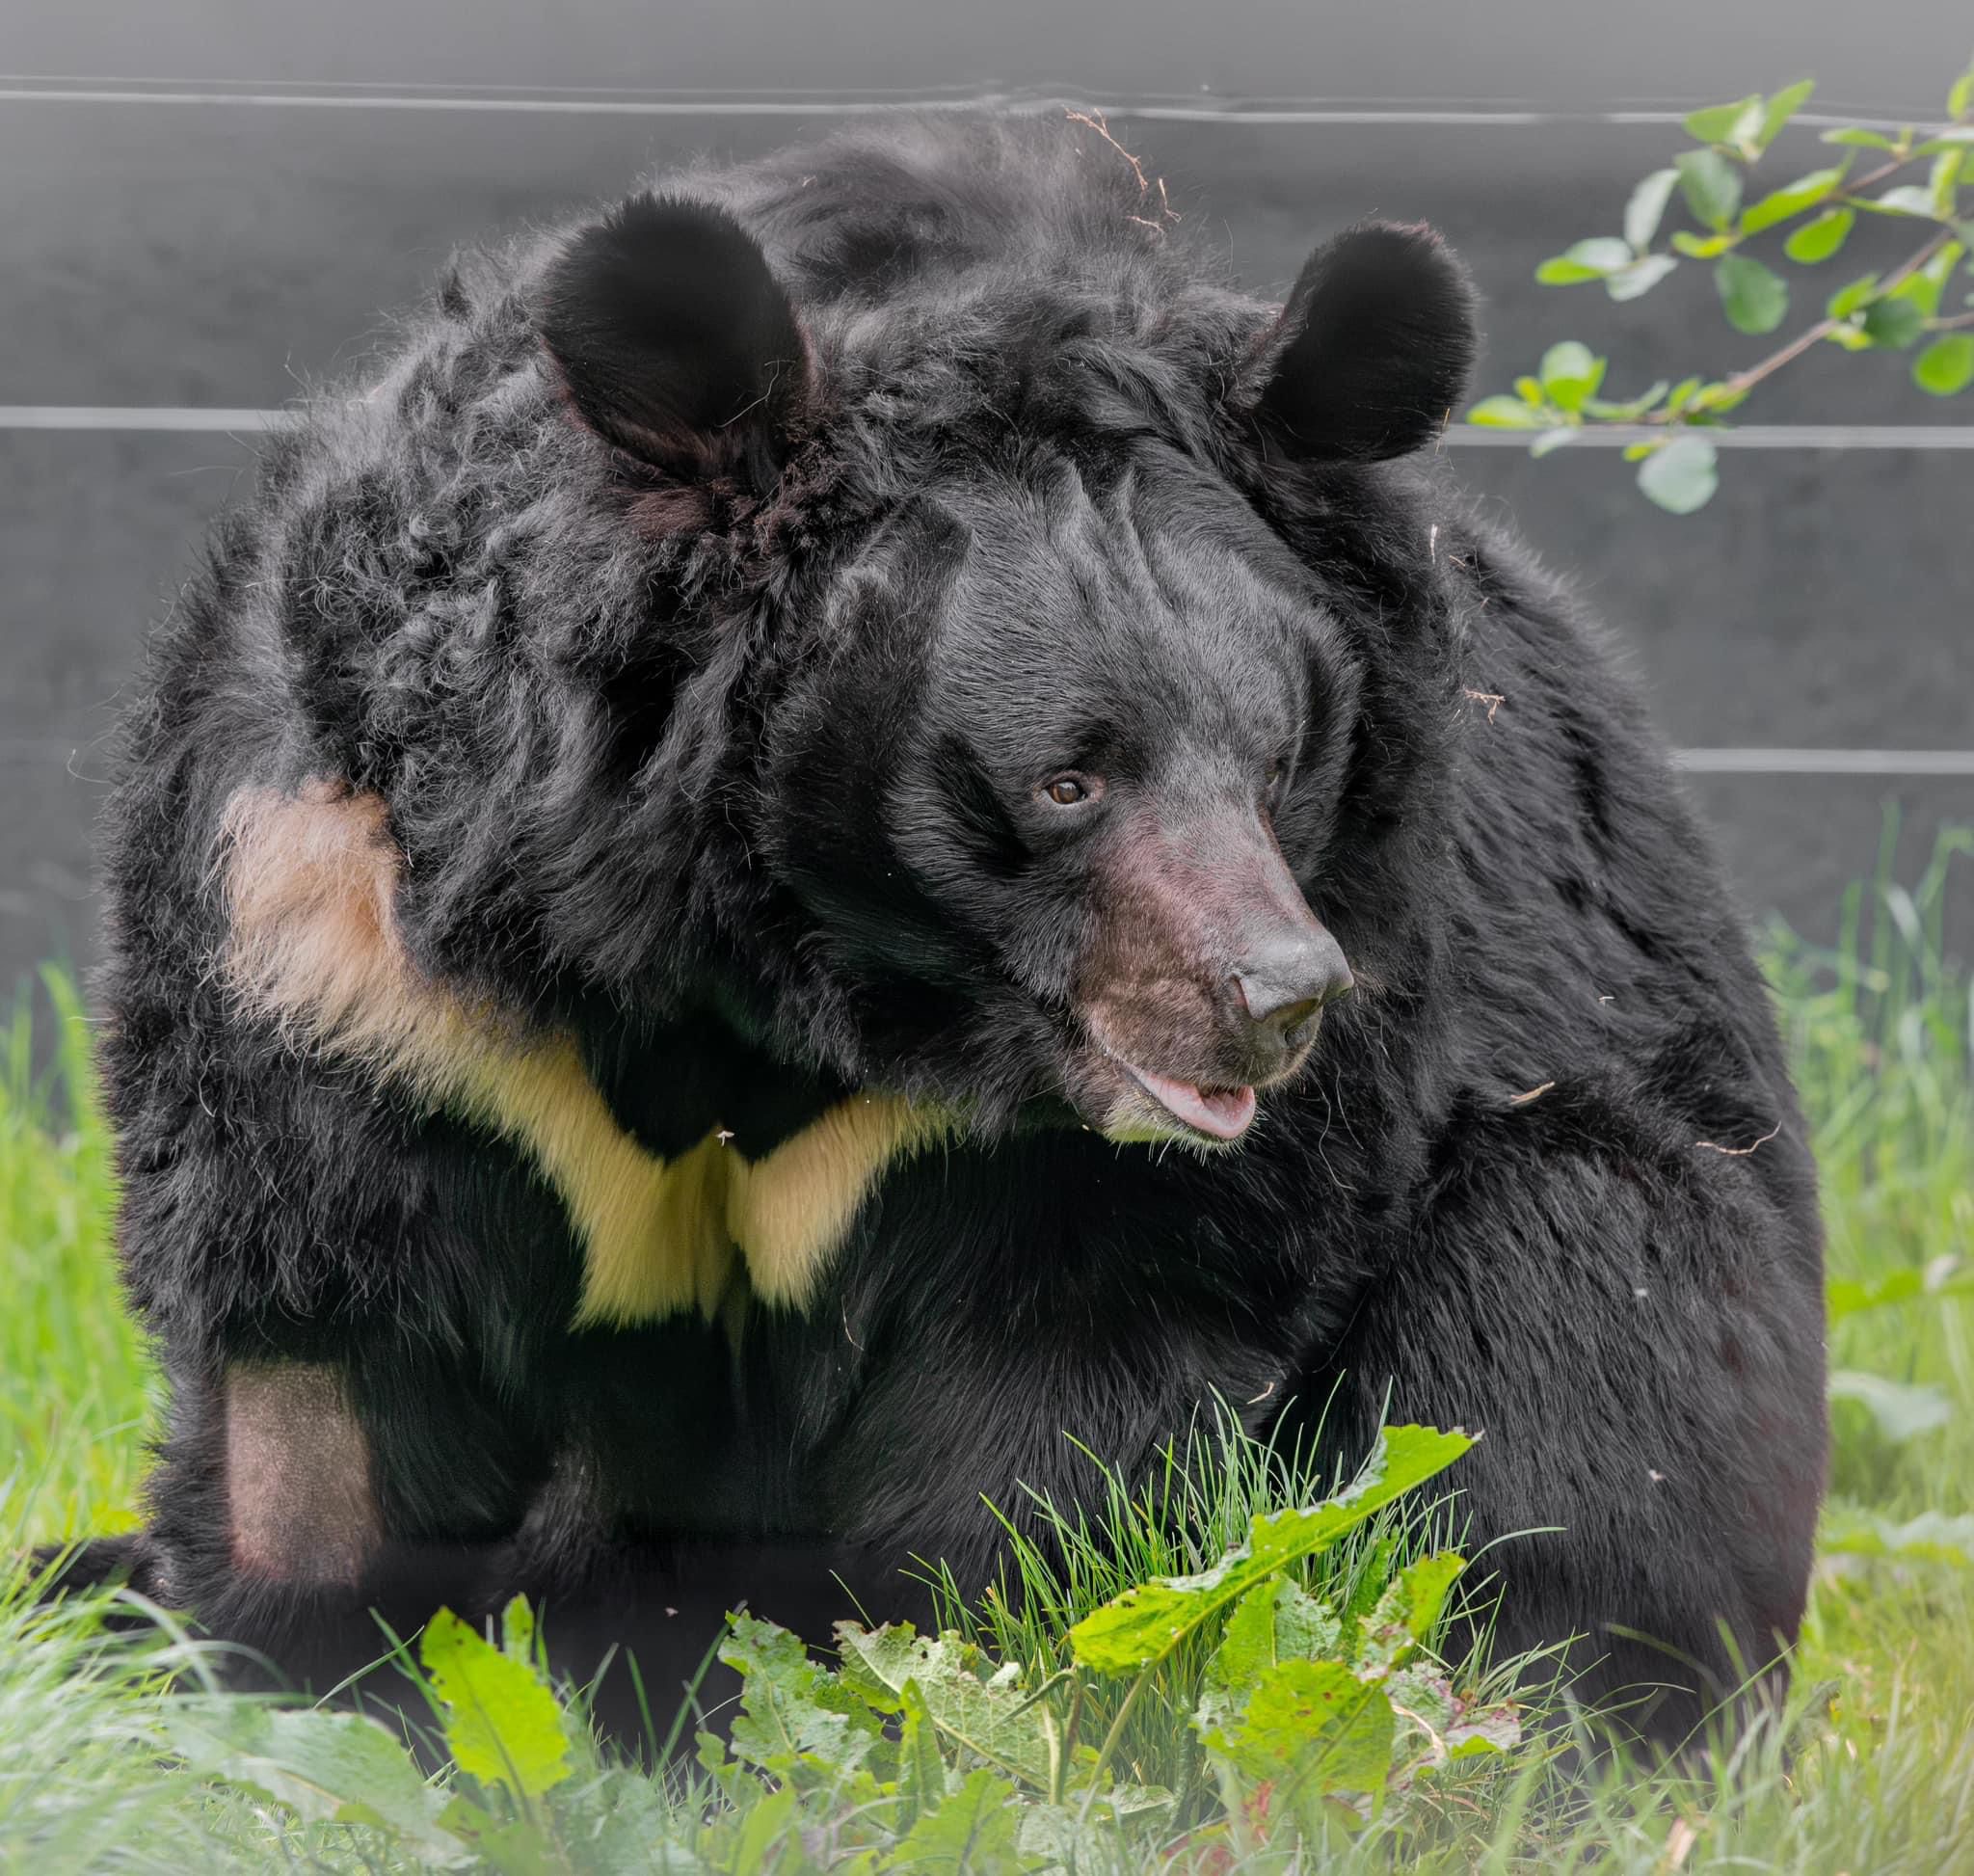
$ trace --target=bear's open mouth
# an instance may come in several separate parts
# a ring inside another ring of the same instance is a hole
[[[1122,1064],[1138,1084],[1169,1114],[1190,1130],[1216,1140],[1230,1142],[1242,1136],[1252,1122],[1257,1109],[1256,1090],[1250,1085],[1228,1088],[1211,1088],[1170,1077],[1126,1062]]]

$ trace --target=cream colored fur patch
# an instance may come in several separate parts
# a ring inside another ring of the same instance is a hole
[[[225,1390],[225,1441],[229,1548],[240,1570],[275,1581],[357,1587],[384,1538],[373,1487],[369,1445],[333,1371],[320,1364],[267,1364],[237,1365],[227,1373]]]
[[[754,1289],[767,1301],[801,1309],[871,1188],[891,1161],[941,1135],[941,1125],[894,1096],[854,1096],[753,1165],[715,1135],[669,1164],[647,1153],[618,1124],[568,1036],[529,1029],[502,1009],[475,1005],[416,970],[397,931],[393,903],[402,858],[388,836],[383,800],[316,780],[293,797],[269,789],[245,789],[230,801],[222,825],[222,870],[231,916],[225,976],[249,1008],[279,1023],[296,1041],[358,1061],[429,1104],[481,1123],[523,1148],[561,1198],[586,1249],[579,1324],[634,1324],[694,1307],[711,1321],[735,1275],[736,1246]]]

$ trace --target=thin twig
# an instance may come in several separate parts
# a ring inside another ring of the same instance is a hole
[[[1168,224],[1175,224],[1182,219],[1180,213],[1171,207],[1163,176],[1148,177],[1141,160],[1119,142],[1109,129],[1107,114],[1100,109],[1091,114],[1068,108],[1065,113],[1066,120],[1091,128],[1128,164],[1137,184],[1139,203],[1143,207],[1155,188],[1159,201],[1159,217],[1155,220],[1140,214],[1128,214],[1126,220],[1163,238]]]
[[[1695,1150],[1701,1149],[1712,1150],[1727,1157],[1745,1157],[1752,1155],[1762,1146],[1775,1139],[1782,1129],[1779,1121],[1771,1131],[1746,1147],[1731,1147],[1708,1140],[1701,1140],[1694,1143]]]

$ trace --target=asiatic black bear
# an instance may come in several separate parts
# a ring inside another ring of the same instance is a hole
[[[1649,1728],[1667,1737],[1798,1630],[1824,1461],[1820,1253],[1812,1171],[1761,978],[1659,737],[1569,599],[1425,464],[1475,346],[1467,278],[1429,230],[1369,224],[1320,246],[1280,308],[1245,296],[1145,203],[1134,170],[1075,124],[867,129],[742,168],[673,174],[606,214],[460,260],[374,377],[270,444],[258,496],[221,524],[210,566],[158,635],[109,819],[105,1070],[120,1141],[128,1293],[165,1353],[172,1421],[129,1566],[147,1594],[293,1661],[376,1651],[367,1607],[486,1609],[525,1589],[565,1627],[677,1609],[695,1659],[720,1608],[821,1594],[845,1559],[882,1614],[906,1556],[943,1557],[978,1585],[1022,1482],[1065,1503],[1093,1477],[1070,1438],[1134,1467],[1210,1401],[1325,1407],[1321,1437],[1346,1461],[1391,1416],[1485,1431],[1454,1480],[1505,1595],[1499,1648],[1576,1636],[1582,1693],[1664,1683]]]

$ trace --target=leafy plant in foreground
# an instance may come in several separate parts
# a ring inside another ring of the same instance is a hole
[[[1449,1763],[1510,1747],[1520,1734],[1511,1704],[1476,1704],[1429,1654],[1464,1560],[1450,1551],[1421,1556],[1390,1577],[1369,1606],[1351,1609],[1306,1587],[1300,1569],[1451,1464],[1474,1443],[1465,1434],[1395,1426],[1349,1487],[1314,1506],[1253,1514],[1243,1540],[1204,1572],[1139,1583],[1084,1617],[1063,1638],[1072,1665],[1039,1683],[956,1630],[922,1637],[907,1624],[839,1626],[837,1666],[819,1664],[793,1634],[741,1614],[719,1649],[744,1685],[728,1738],[699,1736],[704,1790],[691,1803],[668,1804],[661,1783],[595,1761],[578,1715],[550,1690],[525,1602],[510,1607],[498,1647],[447,1613],[427,1626],[418,1652],[455,1772],[430,1782],[392,1733],[358,1714],[207,1704],[170,1716],[167,1737],[191,1769],[287,1807],[306,1823],[339,1826],[427,1865],[521,1872],[669,1868],[733,1871],[1104,1868],[1169,1857],[1188,1867],[1322,1842],[1390,1814]],[[1135,1782],[1119,1752],[1132,1707],[1182,1647],[1207,1646],[1204,1685],[1190,1721],[1220,1802],[1187,1828],[1179,1793]],[[1104,1703],[1104,1683],[1124,1683],[1123,1700]]]
[[[1949,89],[1944,121],[1929,129],[1844,125],[1823,133],[1833,160],[1775,188],[1757,193],[1753,174],[1777,137],[1813,94],[1812,81],[1691,113],[1684,123],[1696,145],[1638,182],[1625,208],[1622,235],[1583,239],[1537,268],[1536,280],[1554,285],[1599,283],[1619,303],[1642,297],[1688,261],[1710,262],[1721,310],[1737,333],[1766,335],[1783,326],[1794,295],[1791,281],[1752,251],[1759,240],[1798,268],[1820,267],[1839,255],[1862,215],[1914,224],[1916,243],[1895,265],[1862,274],[1825,298],[1822,315],[1759,362],[1722,379],[1697,373],[1621,400],[1602,396],[1609,361],[1574,339],[1548,348],[1535,373],[1516,379],[1513,393],[1485,396],[1466,414],[1471,425],[1535,432],[1531,452],[1541,455],[1591,429],[1637,431],[1625,456],[1639,463],[1639,486],[1657,504],[1681,515],[1702,507],[1718,487],[1717,449],[1707,434],[1776,372],[1825,342],[1851,351],[1912,351],[1912,382],[1933,395],[1954,396],[1974,382],[1974,296],[1961,291],[1974,267],[1961,268],[1974,247],[1974,63]],[[1676,200],[1689,222],[1660,245],[1662,224]]]

